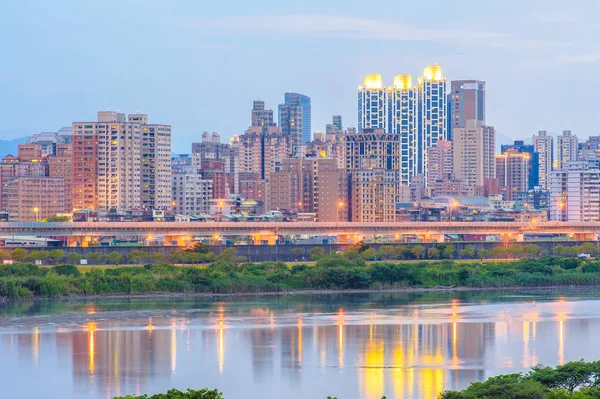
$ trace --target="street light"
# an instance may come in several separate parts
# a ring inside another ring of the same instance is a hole
[[[33,213],[34,212],[36,216],[35,221],[38,222],[39,220],[39,209],[38,207],[34,207],[33,209]]]

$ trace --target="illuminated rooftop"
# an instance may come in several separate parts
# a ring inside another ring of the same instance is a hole
[[[412,75],[408,74],[400,74],[396,76],[395,75],[393,82],[393,84],[396,88],[401,89],[407,89],[412,88]]]
[[[367,88],[368,89],[381,89],[383,88],[382,77],[380,74],[372,74],[365,76],[365,77],[363,81],[363,86]]]
[[[437,65],[430,65],[425,68],[423,74],[423,80],[428,81],[441,81],[444,79],[442,75],[442,70],[441,66]]]

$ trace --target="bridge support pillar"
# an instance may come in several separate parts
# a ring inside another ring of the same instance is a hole
[[[444,234],[428,234],[424,235],[419,235],[419,237],[423,243],[441,243],[445,242],[445,238]]]
[[[573,236],[574,237],[576,241],[598,241],[598,236],[597,234],[589,233],[574,233]]]

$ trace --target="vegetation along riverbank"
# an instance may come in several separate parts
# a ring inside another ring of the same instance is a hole
[[[476,258],[468,262],[459,262],[452,259],[452,246],[446,245],[429,254],[429,262],[421,261],[424,255],[413,248],[413,261],[402,261],[396,252],[386,252],[385,247],[376,252],[367,246],[358,246],[342,254],[314,252],[312,256],[316,263],[291,265],[277,262],[249,263],[235,253],[235,249],[229,249],[216,256],[205,253],[202,247],[191,249],[178,255],[184,257],[201,255],[206,263],[202,266],[176,266],[162,262],[147,263],[142,267],[109,267],[87,268],[85,272],[72,265],[57,265],[50,267],[41,267],[28,262],[27,257],[10,265],[0,265],[0,298],[156,294],[160,293],[205,294],[259,293],[324,290],[429,288],[434,287],[473,288],[580,286],[600,285],[600,261],[572,257],[546,256],[533,250],[522,249],[514,261],[484,261]]]
[[[446,391],[439,394],[439,399],[582,399],[600,399],[600,361],[588,362],[581,360],[568,363],[554,367],[539,365],[534,367],[527,373],[517,373],[492,377],[483,382],[475,382],[463,391]],[[169,391],[165,394],[117,397],[112,399],[226,399],[218,390],[201,389],[183,392],[176,390]],[[337,399],[332,396],[326,399]]]

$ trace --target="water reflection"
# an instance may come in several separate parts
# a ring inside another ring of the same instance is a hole
[[[85,314],[94,318],[81,325],[37,325],[30,328],[5,328],[0,331],[0,353],[4,354],[0,369],[5,378],[4,391],[16,396],[31,378],[32,370],[39,370],[37,385],[29,388],[43,392],[50,387],[63,390],[60,397],[110,398],[117,395],[153,393],[174,387],[183,388],[219,387],[231,399],[248,397],[248,392],[262,392],[260,397],[322,398],[332,394],[349,398],[379,399],[383,394],[389,397],[434,399],[443,389],[456,389],[498,373],[520,371],[539,363],[554,364],[581,358],[594,359],[600,357],[600,349],[594,344],[593,331],[600,326],[600,301],[571,301],[563,299],[545,302],[529,300],[507,304],[453,300],[439,304],[408,304],[381,308],[375,303],[358,305],[349,300],[342,306],[317,308],[304,305],[283,310],[264,299],[259,307],[232,302],[206,303],[201,312],[174,316],[164,313],[158,317],[136,318],[124,311],[119,319],[104,320],[102,308],[86,305]],[[57,384],[70,374],[71,384]]]

